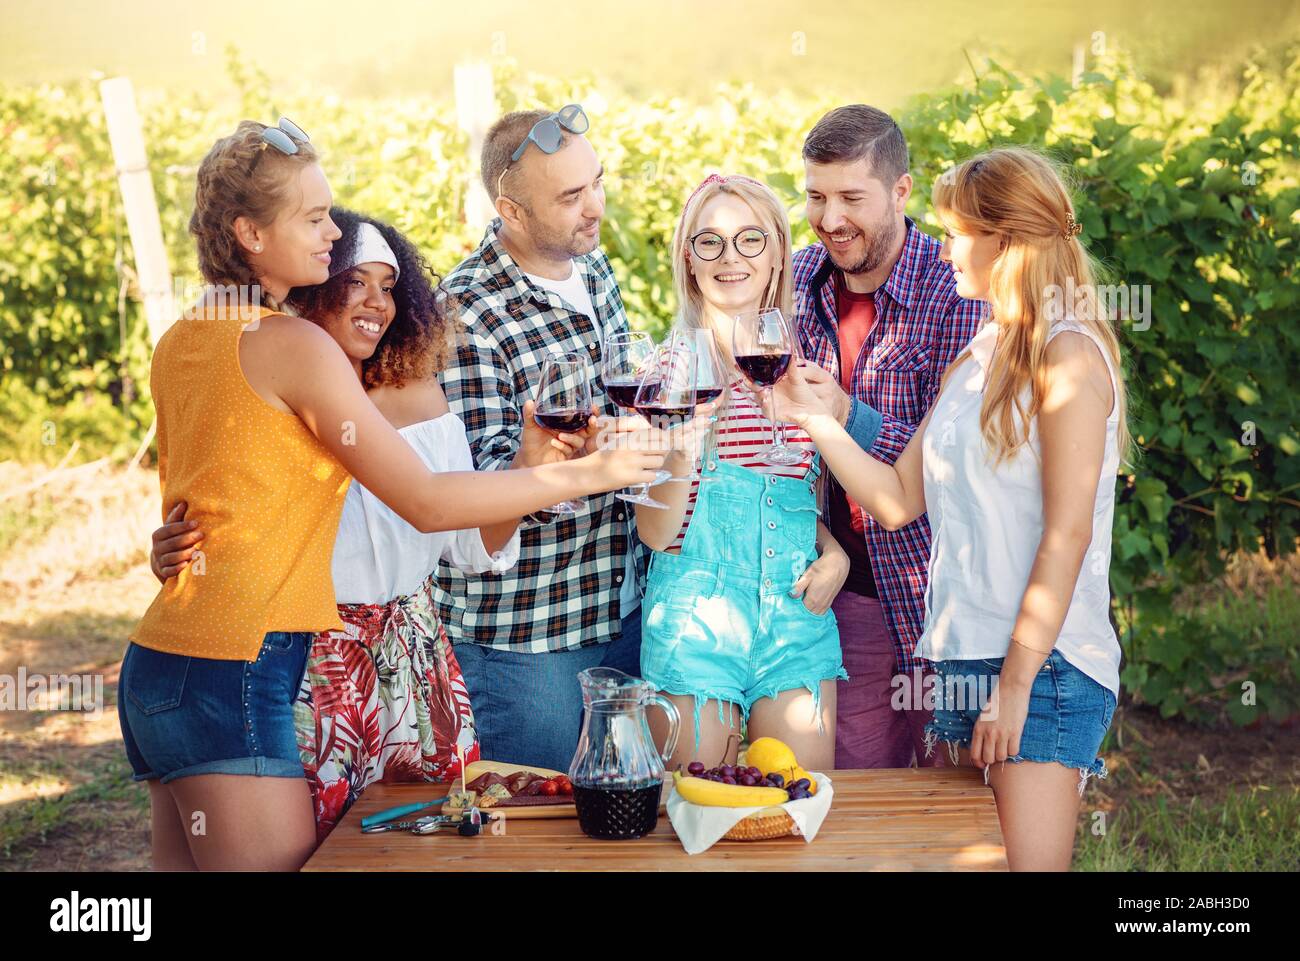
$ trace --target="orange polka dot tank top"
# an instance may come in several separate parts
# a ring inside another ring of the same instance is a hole
[[[331,557],[350,474],[297,417],[273,407],[260,397],[243,376],[237,351],[248,318],[220,316],[215,309],[177,321],[160,339],[152,360],[151,388],[156,414],[163,517],[181,499],[188,503],[187,519],[197,520],[205,536],[200,551],[180,576],[167,580],[131,637],[138,645],[165,652],[224,660],[256,660],[266,632],[341,630],[331,575]]]

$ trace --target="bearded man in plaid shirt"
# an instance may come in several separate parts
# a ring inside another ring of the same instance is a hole
[[[812,128],[804,143],[808,220],[820,242],[798,252],[793,261],[797,326],[807,378],[862,447],[882,462],[894,463],[937,396],[941,375],[976,332],[986,316],[986,304],[959,298],[951,266],[940,260],[941,243],[922,232],[904,212],[912,187],[903,132],[888,114],[863,104],[833,109]],[[942,763],[937,751],[926,759],[922,734],[930,715],[922,706],[923,682],[933,667],[913,655],[924,621],[930,529],[925,515],[894,533],[881,528],[852,501],[832,478],[828,486],[828,526],[850,557],[850,574],[832,607],[840,627],[843,662],[851,680],[838,682],[835,768],[900,767]]]
[[[604,207],[603,169],[584,132],[588,123],[580,107],[572,105],[557,113],[525,111],[505,115],[486,133],[480,175],[499,215],[489,226],[479,247],[446,278],[445,287],[459,303],[464,328],[455,358],[440,377],[450,408],[464,423],[472,454],[478,470],[509,469],[519,449],[524,403],[533,396],[545,358],[561,350],[586,355],[595,378],[604,338],[629,326],[610,263],[597,246]],[[649,554],[636,536],[634,511],[612,494],[585,497],[577,515],[536,514],[522,520],[520,560],[508,573],[466,574],[443,562],[433,576],[433,597],[463,673],[478,726],[483,757],[566,771],[576,748],[582,709],[578,671],[604,665],[640,675],[640,602]],[[618,409],[593,379],[593,399],[602,413],[616,417]]]

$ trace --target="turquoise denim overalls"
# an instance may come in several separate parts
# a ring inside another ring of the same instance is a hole
[[[642,676],[664,692],[695,697],[696,746],[698,750],[700,709],[709,697],[719,700],[719,721],[724,720],[721,701],[739,705],[747,722],[753,702],[789,689],[806,688],[814,695],[814,712],[820,717],[820,681],[849,678],[842,665],[838,628],[832,611],[817,616],[789,591],[816,556],[817,513],[815,483],[819,470],[817,457],[802,479],[764,475],[717,459],[715,451],[707,451],[696,502],[680,553],[654,552],[643,605]]]

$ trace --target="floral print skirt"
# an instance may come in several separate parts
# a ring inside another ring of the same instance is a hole
[[[374,782],[450,782],[461,774],[458,747],[466,765],[479,758],[478,737],[466,687],[452,648],[433,609],[428,580],[414,593],[382,605],[339,605],[339,613],[346,629],[316,634],[294,710],[297,739],[305,772],[311,787],[317,826],[317,843],[322,842],[365,788]]]

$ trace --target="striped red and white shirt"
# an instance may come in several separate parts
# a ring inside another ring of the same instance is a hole
[[[744,378],[736,377],[729,386],[729,402],[724,419],[717,424],[715,457],[765,475],[773,475],[803,479],[813,461],[816,448],[810,437],[802,429],[786,424],[786,441],[789,446],[805,455],[799,464],[788,466],[769,464],[759,458],[759,454],[771,444],[771,430],[769,420],[746,388]],[[681,529],[668,549],[677,550],[681,548],[694,510],[699,482],[693,480]]]

